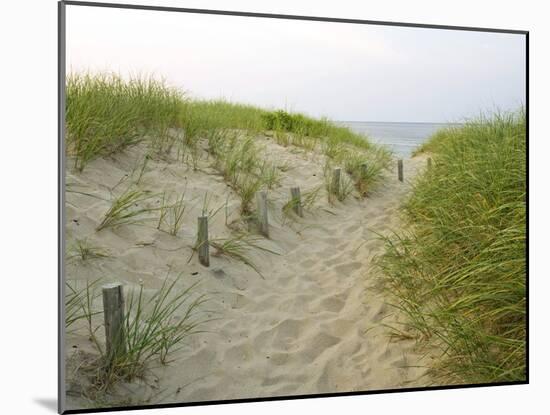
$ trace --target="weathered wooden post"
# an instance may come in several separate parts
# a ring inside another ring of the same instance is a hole
[[[208,224],[208,216],[203,215],[198,217],[198,235],[197,239],[198,249],[199,262],[203,265],[207,267],[209,266],[209,247]]]
[[[431,169],[432,165],[432,159],[429,157],[427,160],[427,166],[428,170]]]
[[[368,164],[366,163],[362,163],[361,166],[361,177],[363,178],[367,177],[368,171]]]
[[[260,233],[269,238],[268,220],[267,197],[267,191],[260,191],[256,193],[257,213],[259,229]]]
[[[398,161],[398,180],[402,182],[403,182],[403,161],[404,160],[400,159]]]
[[[291,193],[292,205],[294,211],[299,217],[303,217],[303,209],[302,205],[300,188],[298,187],[291,187],[290,192]]]
[[[126,352],[125,333],[125,327],[123,287],[121,283],[110,283],[102,286],[103,307],[107,357],[110,363],[117,357],[122,355]]]
[[[333,172],[332,181],[332,191],[335,195],[339,195],[340,188],[341,168],[334,168]]]

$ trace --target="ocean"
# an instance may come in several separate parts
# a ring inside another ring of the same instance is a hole
[[[406,157],[410,157],[415,148],[424,142],[437,130],[449,126],[458,124],[434,123],[389,122],[374,122],[342,121],[337,124],[345,126],[357,133],[366,134],[372,142],[381,144],[390,148],[397,156]]]

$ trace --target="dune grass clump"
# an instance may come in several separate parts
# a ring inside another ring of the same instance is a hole
[[[334,176],[334,165],[328,158],[323,169],[324,183],[329,203],[334,204],[335,199],[342,202],[348,198],[353,193],[354,187],[353,182],[349,176],[343,171],[341,171],[339,181],[335,181]]]
[[[359,152],[348,149],[343,150],[337,155],[336,159],[344,168],[353,182],[358,192],[361,196],[367,195],[375,186],[381,182],[383,171],[389,168],[391,161],[391,153],[382,147],[374,147],[367,152]]]
[[[74,157],[74,166],[81,171],[88,162],[97,157],[110,155],[138,142],[147,135],[160,140],[168,136],[168,127],[177,125],[181,108],[183,94],[178,90],[167,86],[164,82],[149,78],[135,78],[126,80],[115,74],[73,74],[67,77],[66,93],[67,154]]]
[[[249,215],[252,211],[252,203],[256,193],[264,186],[268,188],[272,188],[278,184],[280,180],[280,172],[275,166],[262,157],[262,150],[253,137],[249,136],[240,137],[236,134],[226,135],[227,139],[219,144],[217,135],[213,136],[213,142],[216,150],[211,152],[216,156],[214,167],[223,174],[224,179],[241,199],[241,205],[240,210],[242,215]]]
[[[94,308],[93,303],[102,295],[98,292],[97,287],[101,279],[92,281],[86,281],[84,287],[78,287],[76,281],[66,281],[65,308],[65,327],[68,328],[78,321],[85,320],[88,330],[89,338],[97,344],[97,340],[94,335],[98,328],[93,328],[92,318],[102,313]]]
[[[206,128],[203,129],[209,131],[218,129],[229,130],[244,130],[248,131],[252,134],[265,130],[262,116],[266,111],[258,107],[250,105],[231,102],[224,100],[209,100],[191,99],[187,101],[188,106],[187,109],[188,113],[202,120],[201,124]]]
[[[281,210],[284,218],[289,218],[296,219],[296,211],[299,206],[305,211],[312,211],[320,195],[320,191],[324,186],[320,185],[302,193],[300,199],[290,196],[288,201],[284,204]]]
[[[127,298],[126,317],[125,321],[126,351],[116,363],[122,370],[123,374],[131,378],[138,374],[141,366],[157,356],[162,364],[166,364],[169,353],[178,350],[182,347],[182,340],[192,334],[196,334],[199,327],[207,321],[203,317],[199,317],[201,307],[207,300],[206,296],[195,294],[198,282],[193,284],[184,289],[178,289],[177,285],[179,278],[175,278],[171,282],[167,277],[160,288],[146,300],[142,284],[137,292],[131,290]]]
[[[264,129],[291,133],[295,133],[298,138],[296,142],[300,142],[303,137],[313,137],[325,139],[331,139],[340,142],[350,144],[358,148],[369,149],[372,145],[365,137],[355,133],[346,127],[339,126],[330,121],[326,118],[316,119],[312,118],[300,113],[291,113],[281,110],[268,112],[266,110],[261,116],[264,122]],[[312,145],[308,143],[307,146]]]
[[[242,262],[254,270],[263,278],[259,268],[250,257],[248,253],[251,249],[255,249],[264,252],[276,255],[280,255],[279,253],[259,245],[259,242],[263,240],[261,237],[243,232],[239,232],[233,236],[226,238],[216,238],[210,241],[210,243],[216,250],[213,255],[218,256],[225,256]]]
[[[113,200],[110,208],[106,211],[102,220],[95,230],[99,231],[109,227],[118,227],[116,226],[140,223],[151,218],[144,218],[143,216],[156,210],[146,206],[146,202],[154,196],[150,192],[136,189],[131,187]]]
[[[185,199],[185,189],[180,196],[172,203],[169,203],[170,196],[164,192],[162,196],[161,203],[159,210],[159,218],[156,229],[164,231],[175,237],[183,225],[184,214],[186,210],[187,206]]]
[[[238,177],[234,183],[234,189],[237,194],[241,200],[240,213],[248,217],[252,212],[252,202],[254,201],[255,195],[262,187],[264,183],[260,177],[257,177],[250,175],[243,174]]]
[[[402,331],[412,331],[441,349],[441,361],[432,369],[436,379],[456,383],[478,383],[526,380],[526,130],[524,111],[513,114],[498,115],[469,122],[463,126],[439,131],[419,150],[430,152],[434,162],[432,167],[419,177],[404,208],[409,229],[386,238],[386,252],[377,261],[385,276],[386,287],[397,299],[396,306],[409,317]]]
[[[349,162],[347,170],[360,191],[380,179],[382,171],[387,167],[388,152],[370,143],[367,138],[332,122],[325,118],[315,119],[300,113],[291,113],[281,110],[271,111],[248,105],[233,103],[221,100],[203,100],[191,99],[181,91],[153,78],[140,77],[127,79],[115,74],[71,74],[67,80],[67,102],[66,109],[67,153],[74,161],[74,167],[81,172],[92,159],[113,155],[137,143],[144,142],[149,146],[148,156],[136,171],[138,184],[146,172],[149,159],[159,157],[169,160],[174,157],[191,165],[194,170],[198,170],[200,161],[206,152],[214,157],[226,180],[234,186],[243,172],[259,176],[258,169],[262,161],[257,144],[256,135],[271,129],[275,141],[282,146],[292,145],[310,151],[320,147],[325,155],[340,164],[355,153],[360,153],[370,162],[368,174],[352,171]],[[271,188],[278,182],[274,169],[264,175],[266,187]]]
[[[274,187],[279,185],[282,179],[281,171],[276,165],[271,162],[264,160],[259,168],[262,183],[264,183],[268,189],[273,189]]]
[[[92,244],[86,239],[77,239],[70,245],[68,251],[67,260],[73,260],[77,259],[84,263],[93,260],[106,258],[110,256],[109,251],[101,247]]]
[[[124,351],[116,356],[108,356],[100,329],[103,325],[100,318],[103,314],[97,300],[102,296],[98,284],[99,280],[89,282],[82,288],[77,288],[76,282],[67,282],[66,307],[66,327],[73,325],[78,321],[84,319],[92,342],[98,353],[97,357],[86,364],[80,366],[79,370],[86,380],[82,393],[95,399],[99,393],[106,392],[119,381],[127,381],[145,377],[149,364],[156,360],[162,364],[169,364],[168,356],[182,347],[188,337],[201,332],[204,325],[211,319],[204,316],[204,305],[208,300],[206,296],[197,293],[197,282],[182,289],[178,284],[182,276],[171,279],[167,276],[158,290],[151,294],[145,292],[143,284],[137,289],[127,291],[125,303],[124,336]]]
[[[371,145],[367,149],[355,147],[355,144],[347,144],[337,139],[329,138],[322,143],[322,153],[329,159],[331,163],[341,165],[352,181],[360,196],[365,196],[382,180],[383,172],[389,168],[391,161],[391,152],[384,147]]]

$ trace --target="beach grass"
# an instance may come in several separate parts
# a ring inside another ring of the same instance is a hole
[[[103,313],[96,304],[101,295],[101,291],[98,286],[99,279],[91,282],[87,281],[84,287],[79,287],[76,282],[67,281],[66,308],[66,327],[73,326],[78,320],[85,320],[90,340],[98,352],[98,356],[78,369],[82,372],[83,392],[84,396],[91,396],[93,400],[97,400],[101,393],[108,392],[118,381],[128,381],[145,376],[149,364],[156,359],[163,365],[170,363],[168,356],[183,346],[186,338],[202,331],[202,327],[212,319],[205,315],[204,304],[209,300],[206,296],[197,293],[197,282],[182,288],[178,284],[181,280],[181,275],[174,278],[165,277],[160,288],[151,294],[145,291],[142,283],[137,289],[128,289],[125,302],[124,337],[124,351],[113,357],[108,355],[100,331],[102,325],[98,319]]]
[[[69,74],[66,86],[66,109],[67,153],[74,157],[74,166],[81,171],[88,162],[95,158],[112,154],[140,141],[146,136],[152,136],[159,140],[166,138],[170,126],[177,125],[182,103],[183,95],[179,90],[167,86],[164,82],[151,78],[135,78],[127,81],[115,74],[108,73],[98,74]]]
[[[353,192],[354,187],[352,179],[344,172],[340,172],[340,177],[338,182],[334,182],[334,163],[328,158],[323,169],[324,183],[329,203],[333,205],[335,199],[341,202],[345,201]]]
[[[82,262],[88,262],[92,260],[106,258],[110,257],[109,251],[101,247],[96,246],[91,243],[86,239],[77,239],[69,246],[68,251],[67,260],[71,261],[72,260],[77,259]]]
[[[408,316],[405,327],[395,329],[402,332],[411,330],[441,351],[441,361],[432,368],[436,380],[458,383],[485,383],[526,380],[526,123],[525,114],[521,109],[518,113],[499,114],[474,120],[462,126],[439,130],[417,153],[428,152],[434,164],[417,178],[411,196],[403,206],[407,229],[385,238],[386,252],[377,261],[384,274],[388,292],[396,298],[395,305]]]
[[[92,329],[92,319],[97,315],[101,314],[101,312],[94,309],[92,304],[101,295],[98,293],[97,286],[101,280],[99,279],[92,281],[86,281],[84,287],[78,287],[76,282],[67,281],[65,285],[66,286],[65,303],[65,327],[68,328],[80,320],[85,320],[89,331],[90,338],[92,338],[96,330]]]
[[[113,199],[109,208],[105,213],[102,220],[95,230],[100,231],[106,228],[124,225],[140,223],[151,218],[143,217],[155,210],[146,206],[146,202],[151,199],[154,195],[147,191],[136,189],[131,186],[118,197]]]
[[[180,196],[172,203],[169,202],[170,196],[164,192],[161,199],[161,205],[159,209],[159,220],[157,225],[157,229],[165,231],[175,237],[183,225],[184,214],[186,210],[187,206],[185,199],[185,189]]]
[[[66,92],[67,98],[66,111],[67,153],[76,169],[82,171],[91,160],[112,155],[140,142],[146,141],[151,148],[151,156],[169,157],[173,150],[177,150],[177,157],[190,163],[196,171],[201,154],[200,140],[207,140],[209,154],[220,157],[229,146],[224,145],[240,132],[254,140],[257,135],[271,131],[275,141],[284,146],[294,145],[310,152],[320,146],[328,157],[335,159],[357,152],[363,153],[371,162],[369,175],[362,178],[364,182],[377,181],[388,164],[379,155],[386,154],[389,158],[389,152],[369,142],[367,137],[355,133],[324,118],[316,119],[300,113],[291,113],[281,110],[272,110],[221,100],[192,99],[180,89],[168,85],[165,81],[143,76],[126,79],[114,73],[73,73],[67,77]],[[140,173],[140,180],[146,168],[145,160]]]
[[[259,244],[264,238],[244,232],[239,232],[227,238],[216,238],[210,241],[210,243],[216,250],[214,254],[216,256],[225,256],[240,261],[254,270],[263,278],[263,276],[259,268],[249,256],[248,252],[253,249],[276,255],[280,255],[279,253],[264,247]]]

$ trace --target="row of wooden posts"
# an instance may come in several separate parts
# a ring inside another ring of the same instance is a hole
[[[398,180],[402,182],[404,181],[403,174],[403,161],[404,160],[400,159],[397,161],[398,173]],[[427,158],[427,166],[428,170],[431,169],[432,165],[432,160],[431,158]]]
[[[102,286],[102,291],[107,355],[110,360],[120,354],[125,352],[124,329],[124,302],[123,287],[121,283],[113,283]],[[203,266],[210,266],[209,249],[208,220],[207,215],[203,215],[198,218],[198,251],[199,261]],[[256,194],[258,224],[260,233],[269,238],[267,191],[261,191]],[[301,199],[300,187],[291,187],[290,192],[293,210],[298,216],[303,217],[303,209]],[[340,187],[341,173],[341,168],[335,168],[333,171],[332,182],[332,191],[337,193]],[[403,159],[397,160],[398,174],[398,180],[403,182]],[[430,170],[432,163],[431,158],[427,158],[427,166]],[[367,169],[366,163],[362,168]]]
[[[208,220],[208,216],[200,216],[198,219],[198,250],[199,262],[203,265],[209,267]],[[269,237],[269,233],[267,201],[267,191],[261,191],[256,193],[257,212],[257,216],[259,231],[262,235]],[[299,216],[303,218],[303,209],[301,199],[300,187],[292,187],[290,190],[293,211]],[[341,178],[341,168],[334,168],[332,176],[331,189],[334,194],[338,194],[340,188]],[[398,174],[398,180],[404,182],[403,165],[403,159],[397,160]],[[363,163],[361,167],[366,173],[367,170],[367,164]],[[432,160],[429,157],[427,161],[428,168],[430,168]]]

